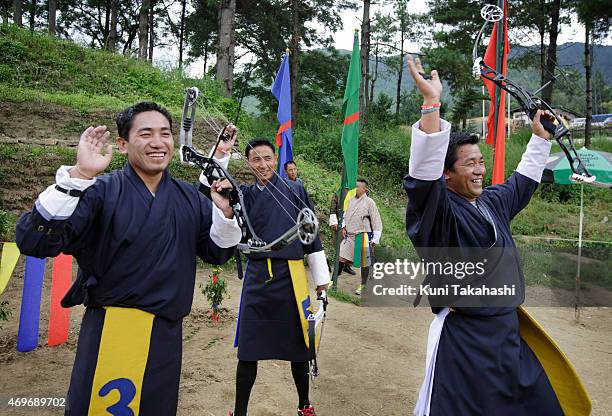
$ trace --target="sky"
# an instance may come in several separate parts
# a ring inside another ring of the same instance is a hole
[[[363,11],[362,6],[359,9],[346,11],[342,14],[343,29],[334,35],[335,45],[336,49],[352,49],[354,32],[354,28],[360,28]],[[568,42],[584,42],[584,27],[574,20],[571,26],[563,26],[558,38],[558,44],[562,44]],[[409,13],[426,13],[429,9],[425,0],[413,0],[408,3],[408,9]],[[375,5],[370,7],[370,16],[373,17],[376,12],[381,11],[384,13],[391,13],[392,6],[385,6]],[[419,45],[414,42],[410,42],[407,50],[419,51]],[[528,34],[532,39],[539,42],[539,35],[536,32]],[[612,37],[609,36],[603,43],[608,45],[612,44]]]

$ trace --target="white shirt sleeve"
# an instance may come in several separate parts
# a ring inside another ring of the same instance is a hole
[[[307,255],[308,264],[310,268],[315,285],[318,286],[324,285],[330,283],[331,280],[325,252],[323,250],[313,253]]]
[[[551,141],[542,138],[536,135],[532,135],[525,152],[523,154],[521,160],[516,169],[517,172],[539,183],[541,180],[552,145]]]
[[[420,130],[420,120],[412,126],[412,137],[410,150],[409,171],[409,175],[416,179],[431,181],[439,179],[442,176],[444,168],[444,163],[449,141],[451,128],[451,124],[441,118],[440,123],[441,131],[436,133],[428,134]]]
[[[57,170],[56,177],[56,183],[46,188],[39,196],[35,203],[36,210],[48,221],[53,220],[64,220],[69,218],[75,210],[80,198],[75,196],[71,196],[56,189],[56,185],[67,190],[72,190],[83,191],[95,183],[95,178],[90,180],[75,178],[70,177],[69,171],[74,166],[62,166]]]
[[[235,217],[231,219],[226,218],[222,211],[212,202],[212,224],[210,232],[210,237],[216,245],[222,248],[227,248],[235,246],[241,241],[242,236],[242,232]]]
[[[337,226],[338,224],[338,222],[336,214],[330,214],[329,221],[329,225],[332,226]]]

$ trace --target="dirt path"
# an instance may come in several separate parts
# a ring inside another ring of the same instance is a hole
[[[426,308],[365,308],[331,299],[320,352],[320,375],[312,389],[311,398],[321,416],[369,415],[394,416],[411,414],[423,371],[427,329],[433,315]],[[230,297],[224,305],[230,310],[220,322],[211,323],[205,299],[198,290],[195,294],[193,312],[184,322],[183,372],[178,415],[226,416],[233,404],[236,352],[233,348],[234,326],[241,285],[228,270],[224,275],[229,283]],[[5,401],[9,396],[30,397],[60,397],[65,394],[74,357],[75,344],[82,308],[75,308],[71,316],[71,331],[69,343],[53,348],[42,346],[33,352],[22,354],[15,351],[20,298],[23,280],[15,276],[0,300],[9,300],[13,316],[10,322],[2,324],[0,336],[0,398]],[[593,400],[595,415],[612,415],[609,393],[612,389],[612,314],[609,308],[587,309],[582,312],[583,325],[572,324],[573,310],[566,308],[529,308],[532,313],[557,341],[580,373]],[[260,362],[257,382],[253,390],[250,411],[251,416],[292,415],[297,401],[288,362]],[[46,341],[49,289],[46,283],[43,295],[41,343]],[[62,411],[8,410],[0,405],[0,414],[21,415],[60,415]],[[339,285],[347,291],[357,286],[357,278],[343,275]],[[198,285],[206,279],[207,271],[199,271]]]

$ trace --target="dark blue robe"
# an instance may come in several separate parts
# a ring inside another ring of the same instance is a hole
[[[323,250],[319,237],[311,245],[305,246],[298,240],[280,250],[264,253],[249,254],[243,282],[235,344],[238,348],[238,359],[248,361],[274,359],[304,362],[308,360],[308,352],[304,339],[287,260],[302,260],[305,255]],[[265,189],[261,190],[254,184],[241,186],[244,197],[246,211],[251,219],[253,228],[259,237],[267,242],[273,241],[293,226],[300,209],[306,206],[314,211],[314,207],[301,183],[282,179],[275,176]],[[272,278],[269,273],[268,258],[272,267]],[[287,187],[290,186],[293,193]]]
[[[36,208],[22,216],[17,223],[17,243],[22,253],[38,257],[52,257],[62,252],[73,255],[79,264],[79,272],[76,280],[62,302],[64,308],[83,303],[87,306],[81,327],[76,357],[69,390],[68,405],[70,414],[83,415],[87,413],[105,313],[104,306],[137,308],[155,315],[141,396],[140,414],[172,415],[176,412],[181,365],[182,319],[191,309],[195,281],[196,255],[206,262],[221,265],[231,257],[233,250],[218,247],[209,236],[212,219],[212,203],[200,194],[195,187],[172,177],[165,171],[154,197],[128,162],[123,169],[97,178],[94,184],[85,190],[74,212],[68,219],[47,221]]]
[[[431,416],[454,415],[563,415],[562,411],[543,368],[527,344],[520,338],[516,307],[454,308],[444,322],[436,359],[430,412]],[[503,184],[485,188],[477,202],[488,209],[497,230],[497,238],[491,224],[479,210],[462,197],[448,190],[443,178],[433,181],[418,180],[407,175],[404,179],[404,187],[409,199],[406,216],[406,230],[417,251],[420,247],[515,247],[510,228],[510,222],[528,203],[539,183],[516,172]],[[517,257],[513,269],[518,275],[513,278],[525,284]]]

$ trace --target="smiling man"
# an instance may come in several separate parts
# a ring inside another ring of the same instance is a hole
[[[318,293],[326,289],[330,279],[325,253],[318,235],[312,244],[306,246],[297,240],[277,251],[246,254],[248,261],[244,276],[234,345],[238,348],[238,361],[236,373],[236,392],[233,416],[246,416],[252,388],[256,380],[259,360],[282,360],[291,362],[291,371],[298,395],[297,416],[316,416],[309,397],[309,374],[306,317],[311,305],[304,266],[306,256]],[[301,183],[281,178],[276,172],[277,158],[274,145],[266,139],[253,139],[246,144],[245,156],[256,183],[249,185],[241,185],[245,206],[255,232],[265,241],[273,241],[293,226],[301,209],[307,207],[314,211],[314,207]],[[226,168],[236,137],[232,141],[219,143],[214,157]],[[202,174],[200,178],[202,192],[208,194],[210,188],[206,177]]]
[[[64,308],[82,304],[86,306],[80,330],[77,350],[68,395],[66,414],[73,415],[129,414],[134,415],[176,415],[181,367],[182,319],[190,312],[195,282],[196,256],[209,263],[222,264],[232,256],[234,246],[240,241],[241,233],[227,199],[217,193],[229,184],[214,184],[211,195],[214,204],[191,185],[171,177],[167,168],[173,154],[172,120],[167,110],[152,102],[141,102],[121,112],[117,118],[117,144],[120,152],[127,155],[128,161],[122,170],[99,176],[108,166],[112,157],[112,146],[107,142],[109,134],[105,126],[90,127],[81,135],[75,166],[63,166],[57,171],[56,182],[40,194],[32,211],[23,215],[17,223],[17,243],[22,253],[38,257],[54,257],[61,252],[75,256],[79,266],[77,279],[62,301]]]
[[[505,261],[489,265],[490,276],[517,280],[524,289],[524,279],[518,256],[513,256],[515,246],[510,227],[511,220],[528,204],[540,181],[551,146],[549,134],[539,120],[547,114],[538,111],[531,124],[532,136],[516,170],[503,184],[483,188],[483,180],[486,170],[476,137],[465,133],[451,134],[451,125],[440,118],[439,110],[442,85],[436,71],[431,71],[431,79],[424,79],[421,63],[408,58],[409,70],[424,99],[421,119],[413,125],[408,175],[404,179],[404,187],[409,199],[406,215],[406,230],[417,251],[424,252],[428,248],[465,253],[488,251],[504,253],[499,257]],[[521,336],[517,306],[524,300],[523,291],[516,304],[514,298],[496,306],[467,307],[453,303],[431,308],[436,315],[430,327],[427,350],[426,372],[414,412],[415,416],[465,415],[536,415],[559,416],[563,414],[558,398],[541,363],[525,340]]]

